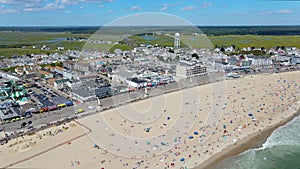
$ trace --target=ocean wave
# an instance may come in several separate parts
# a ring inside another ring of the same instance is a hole
[[[282,126],[275,130],[274,131],[264,144],[262,146],[260,149],[264,149],[269,148],[275,146],[280,146],[289,145],[300,146],[300,141],[299,143],[300,137],[300,116],[297,117],[288,123],[284,126]]]

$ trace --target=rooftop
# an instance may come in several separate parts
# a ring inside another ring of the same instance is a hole
[[[64,83],[70,81],[69,79],[58,79],[60,80],[56,80],[55,83],[60,84],[60,83]]]
[[[75,89],[74,88],[73,93],[81,97],[88,97],[96,95],[95,94],[95,90],[80,89]]]
[[[51,98],[51,99],[53,102],[54,103],[58,105],[58,104],[62,104],[67,102],[70,101],[66,98],[62,96],[59,96],[55,97]]]

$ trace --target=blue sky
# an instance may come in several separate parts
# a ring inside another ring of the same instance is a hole
[[[153,0],[67,0],[0,0],[0,26],[101,26],[121,17],[136,13],[147,12],[161,12],[171,14],[185,19],[196,25],[300,25],[300,1],[242,0]]]

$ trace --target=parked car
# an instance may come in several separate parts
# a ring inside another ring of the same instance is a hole
[[[79,114],[85,112],[83,109],[78,109],[75,113],[75,114]]]

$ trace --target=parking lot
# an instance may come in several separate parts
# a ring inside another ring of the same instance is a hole
[[[27,90],[31,97],[31,102],[33,99],[33,102],[37,102],[37,103],[41,100],[48,99],[50,98],[59,96],[60,95],[56,92],[51,90],[51,89],[38,85],[33,85],[35,86],[28,89]]]

